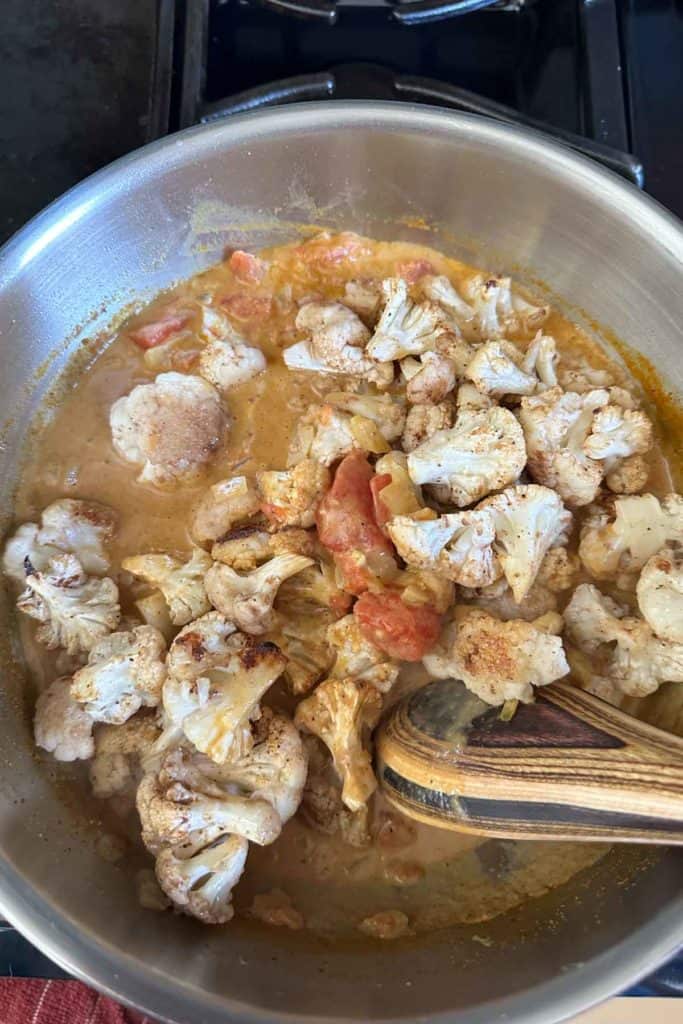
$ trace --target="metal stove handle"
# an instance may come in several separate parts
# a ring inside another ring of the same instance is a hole
[[[415,0],[406,2],[393,4],[392,17],[403,25],[418,25],[443,20],[494,6],[500,6],[499,0]]]

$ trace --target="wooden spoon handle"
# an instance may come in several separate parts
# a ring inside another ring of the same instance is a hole
[[[462,718],[463,684],[452,679],[429,684],[396,707],[379,729],[376,739],[379,778],[387,796],[406,813],[442,827],[512,838],[544,838],[683,843],[683,740],[628,716],[599,699],[569,684],[554,684],[538,692],[535,704],[520,705],[511,721],[501,721],[499,709],[488,707],[467,694],[467,721],[454,727],[454,716]]]

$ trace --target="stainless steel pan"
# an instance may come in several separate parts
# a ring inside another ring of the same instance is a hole
[[[194,129],[141,150],[91,178],[40,215],[5,248],[0,259],[0,406],[5,423],[0,440],[0,491],[7,511],[30,418],[70,356],[127,303],[193,273],[219,258],[224,245],[255,246],[292,237],[303,223],[345,227],[379,237],[417,239],[544,283],[651,358],[675,388],[683,385],[683,231],[674,218],[626,184],[535,134],[429,108],[377,103],[296,106]],[[669,852],[656,861],[624,849],[574,884],[490,925],[450,930],[397,944],[335,948],[305,936],[290,936],[238,922],[216,931],[138,908],[129,876],[97,856],[92,835],[62,798],[49,769],[31,753],[29,707],[8,606],[0,606],[6,644],[0,703],[0,908],[35,944],[74,973],[155,1016],[186,1022],[293,1020],[313,1016],[325,1020],[413,1018],[487,1024],[497,1020],[552,1024],[634,981],[670,955],[683,939],[683,874],[681,858]]]

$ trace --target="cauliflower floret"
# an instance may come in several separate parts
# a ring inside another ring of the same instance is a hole
[[[89,768],[89,777],[95,798],[105,799],[126,797],[134,805],[135,791],[142,776],[142,759],[158,738],[159,729],[154,716],[142,714],[131,718],[122,725],[100,725],[95,732],[95,745],[94,756]]]
[[[452,429],[439,431],[408,455],[408,467],[411,478],[416,484],[440,484],[448,486],[452,502],[459,507],[463,507],[516,480],[522,471],[526,461],[526,451],[521,427],[510,411],[499,406],[485,412],[461,411]]]
[[[170,646],[167,658],[167,667],[169,674],[179,680],[194,680],[215,668],[226,665],[235,652],[234,642],[241,648],[244,640],[237,632],[236,626],[218,611],[211,611],[184,626],[178,633]]]
[[[401,440],[402,446],[405,452],[411,452],[437,433],[452,427],[454,420],[454,410],[452,404],[448,401],[437,404],[414,404],[409,408],[406,419],[405,428]]]
[[[253,728],[254,744],[249,752],[237,761],[227,763],[218,767],[211,765],[205,769],[209,776],[219,781],[223,786],[236,787],[239,792],[247,794],[254,800],[265,800],[275,809],[283,825],[295,814],[301,802],[307,771],[307,758],[300,734],[289,717],[265,707]]]
[[[220,541],[211,547],[211,556],[214,561],[223,563],[238,571],[250,571],[273,556],[272,543],[273,536],[260,526],[252,525],[246,525],[232,530],[222,537]]]
[[[372,280],[354,280],[346,282],[343,303],[365,320],[374,321],[379,311],[382,298],[381,282]]]
[[[416,304],[409,299],[406,282],[401,278],[388,278],[381,283],[385,304],[372,337],[367,347],[367,353],[380,363],[385,363],[408,356],[420,355],[428,351],[438,351],[448,342],[453,330],[442,310],[437,304],[429,302]]]
[[[551,548],[546,554],[541,563],[537,576],[537,583],[545,587],[553,593],[561,592],[572,588],[575,584],[580,567],[580,561],[578,556],[569,553],[566,547],[557,546]]]
[[[494,397],[505,395],[531,395],[536,392],[539,381],[533,372],[526,372],[522,367],[523,360],[522,353],[511,343],[504,341],[491,341],[481,346],[468,364],[465,375],[479,391]]]
[[[401,361],[401,372],[406,381],[406,397],[411,404],[428,403],[435,404],[443,401],[456,385],[456,368],[452,360],[437,352],[429,351],[422,354],[419,358],[407,357]]]
[[[540,330],[525,352],[521,365],[524,372],[536,375],[538,379],[537,390],[540,391],[558,385],[557,368],[559,357],[555,340],[552,336],[544,335]]]
[[[155,707],[160,703],[161,689],[166,673],[163,658],[167,647],[162,633],[150,626],[139,626],[130,631],[113,633],[96,643],[89,652],[88,665],[74,674],[71,691],[72,697],[83,705],[94,721],[119,725],[125,722],[143,706]]]
[[[300,696],[311,691],[316,684],[329,673],[333,660],[333,653],[326,639],[326,630],[331,616],[323,614],[284,614],[277,617],[277,624],[269,636],[282,651],[287,660],[284,672],[284,678],[292,694]]]
[[[257,474],[257,483],[262,499],[262,509],[267,518],[276,526],[293,526],[309,528],[315,524],[315,515],[319,501],[330,487],[330,473],[326,467],[313,459],[304,459],[291,469],[284,471],[262,471]]]
[[[482,337],[487,338],[501,338],[506,332],[529,331],[538,328],[545,320],[549,313],[549,306],[535,306],[511,291],[511,282],[509,277],[491,276],[476,274],[467,281],[464,287],[465,296],[471,306]]]
[[[575,591],[564,613],[567,636],[581,651],[594,656],[604,664],[603,674],[615,682],[621,691],[629,696],[642,697],[656,691],[663,681],[683,682],[683,644],[658,638],[645,621],[626,615],[626,610],[590,584],[581,584]]]
[[[219,540],[239,523],[257,513],[260,507],[259,495],[245,476],[238,476],[212,485],[203,496],[194,511],[191,529],[194,538],[199,545]]]
[[[561,628],[561,617],[551,614],[531,623],[518,620],[502,621],[477,608],[462,606],[455,609],[454,640],[448,629],[444,649],[424,657],[424,664],[430,674],[438,678],[454,678],[462,680],[467,688],[489,704],[502,705],[508,700],[517,700],[527,703],[533,701],[533,687],[546,685],[567,674],[569,670],[560,637],[552,635],[548,628]]]
[[[470,382],[466,381],[459,385],[456,397],[456,408],[458,413],[464,410],[471,412],[488,410],[497,404],[490,396],[482,392]]]
[[[225,315],[207,306],[202,306],[202,324],[198,333],[200,338],[206,344],[199,356],[199,374],[220,391],[227,391],[246,382],[266,369],[266,360],[261,350],[247,344],[246,339],[239,334]]]
[[[370,333],[358,316],[350,309],[340,303],[328,303],[310,302],[302,306],[297,314],[296,323],[297,328],[310,333],[309,340],[300,342],[285,349],[283,355],[285,364],[291,369],[352,375],[384,387],[388,386],[393,378],[393,367],[382,366],[365,350]]]
[[[354,395],[334,391],[326,396],[326,404],[312,407],[298,422],[288,455],[289,466],[298,464],[302,459],[312,459],[327,467],[355,449],[380,453],[389,451],[389,442],[400,436],[405,422],[405,406],[386,396]]]
[[[63,647],[69,655],[87,652],[101,639],[117,628],[120,618],[117,585],[109,578],[92,578],[86,575],[76,556],[64,554],[53,558],[44,572],[36,572],[29,562],[26,566],[26,588],[17,600],[17,608],[40,622],[35,638],[49,649]]]
[[[493,552],[495,533],[493,518],[488,512],[474,510],[460,513],[445,514],[430,520],[422,520],[407,516],[395,516],[387,525],[387,530],[400,556],[410,565],[444,574],[449,579],[465,587],[484,587],[500,577],[501,568]]]
[[[203,614],[209,610],[210,604],[204,584],[204,578],[213,563],[209,554],[199,548],[195,548],[189,560],[185,562],[166,554],[150,554],[134,556],[124,559],[122,563],[122,568],[160,590],[167,602],[171,619],[175,625],[183,625]]]
[[[220,563],[214,563],[207,573],[205,579],[206,592],[212,605],[234,622],[245,632],[251,634],[263,634],[272,626],[272,608],[279,586],[289,577],[314,564],[312,559],[294,554],[281,554],[246,575],[240,575],[228,566]]]
[[[330,677],[337,679],[351,678],[369,683],[381,692],[386,692],[394,685],[399,673],[399,665],[363,636],[355,617],[351,613],[327,627],[327,639],[334,652],[335,658]]]
[[[564,392],[558,387],[553,387],[538,395],[522,399],[519,416],[524,433],[528,455],[528,470],[535,481],[555,489],[570,508],[589,504],[595,498],[605,471],[601,461],[592,459],[583,446],[592,431],[596,411],[608,404],[608,393],[603,390],[580,395],[573,392]]]
[[[559,382],[562,388],[566,391],[582,394],[598,389],[608,389],[613,383],[613,377],[607,371],[591,367],[579,369],[565,367],[559,371]]]
[[[340,784],[333,767],[333,763],[328,750],[317,737],[309,734],[303,737],[304,746],[308,755],[308,774],[302,800],[300,816],[308,826],[325,835],[339,835],[344,842],[354,847],[366,847],[372,842],[368,826],[368,807],[365,803],[358,811],[352,812],[342,802]]]
[[[642,570],[636,588],[639,609],[652,630],[659,638],[683,644],[683,557],[679,551],[667,547],[662,549],[648,560]]]
[[[624,408],[616,404],[609,404],[598,410],[593,417],[591,433],[583,443],[583,451],[593,460],[618,460],[634,455],[642,455],[651,448],[653,441],[653,426],[649,419],[640,411]]]
[[[382,706],[381,696],[375,687],[366,682],[348,679],[327,679],[319,685],[311,696],[302,701],[296,709],[295,724],[319,737],[331,752],[335,769],[342,783],[342,801],[352,811],[358,811],[367,801],[377,786],[372,768],[370,756],[363,744],[363,733],[377,724]]]
[[[235,915],[232,905],[232,892],[244,871],[248,850],[248,840],[236,835],[224,835],[218,843],[187,857],[178,857],[172,848],[161,850],[156,862],[156,876],[163,891],[172,901],[175,907],[207,924],[225,924]]]
[[[56,760],[63,761],[81,760],[91,758],[95,750],[93,735],[93,721],[89,714],[72,698],[70,690],[71,681],[70,677],[61,677],[52,682],[48,688],[37,698],[34,719],[34,733],[36,745],[53,754]]]
[[[618,460],[612,469],[608,471],[604,481],[613,493],[620,494],[635,494],[644,489],[647,484],[650,473],[650,466],[644,455],[632,455],[622,459]]]
[[[422,278],[422,289],[427,298],[439,304],[450,316],[459,329],[467,336],[472,336],[479,333],[475,321],[475,310],[464,300],[445,276],[433,276],[429,275]]]
[[[60,554],[73,554],[77,556],[84,571],[91,575],[103,575],[109,567],[109,559],[106,550],[106,544],[111,541],[115,531],[117,518],[113,510],[99,503],[74,499],[60,499],[45,508],[42,514],[40,527],[33,523],[23,524],[7,542],[3,562],[4,573],[24,585],[26,573],[26,558],[36,570],[41,572],[47,569],[50,560]]]
[[[405,404],[399,399],[385,395],[360,395],[339,391],[326,394],[326,402],[356,418],[370,420],[376,425],[385,441],[390,442],[396,440],[401,434],[405,425],[406,413]],[[353,431],[353,418],[351,424]]]
[[[259,701],[263,695],[284,670],[286,659],[274,644],[266,642],[247,642],[227,665],[211,670],[208,675],[208,690],[202,691],[202,686],[206,686],[206,679],[202,678],[183,685],[188,708],[196,693],[198,706],[182,719],[182,730],[197,749],[219,764],[241,758],[253,747],[253,738],[249,722],[260,715]],[[166,682],[164,689],[164,705],[166,706],[170,681]]]
[[[604,508],[597,507],[585,521],[580,538],[579,555],[584,566],[591,575],[598,579],[614,578],[620,572],[635,572],[641,569],[649,558],[670,542],[683,541],[683,498],[675,494],[667,495],[661,502],[652,494],[616,498]],[[609,510],[613,506],[612,516]]]
[[[477,505],[477,511],[486,512],[491,516],[495,533],[495,549],[500,565],[518,603],[525,599],[536,577],[544,558],[551,547],[562,542],[571,528],[572,516],[554,491],[546,487],[532,484],[511,487]]]
[[[163,486],[193,476],[212,458],[220,446],[226,430],[226,421],[217,390],[201,377],[170,372],[158,375],[152,383],[137,386],[127,395],[115,402],[110,411],[110,423],[114,447],[124,459],[142,467],[138,480]]]

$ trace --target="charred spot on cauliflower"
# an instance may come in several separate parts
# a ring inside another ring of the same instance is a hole
[[[219,540],[227,534],[237,525],[257,513],[260,507],[260,500],[257,491],[243,475],[213,484],[203,496],[194,511],[192,523],[192,533],[197,544],[203,544]]]

